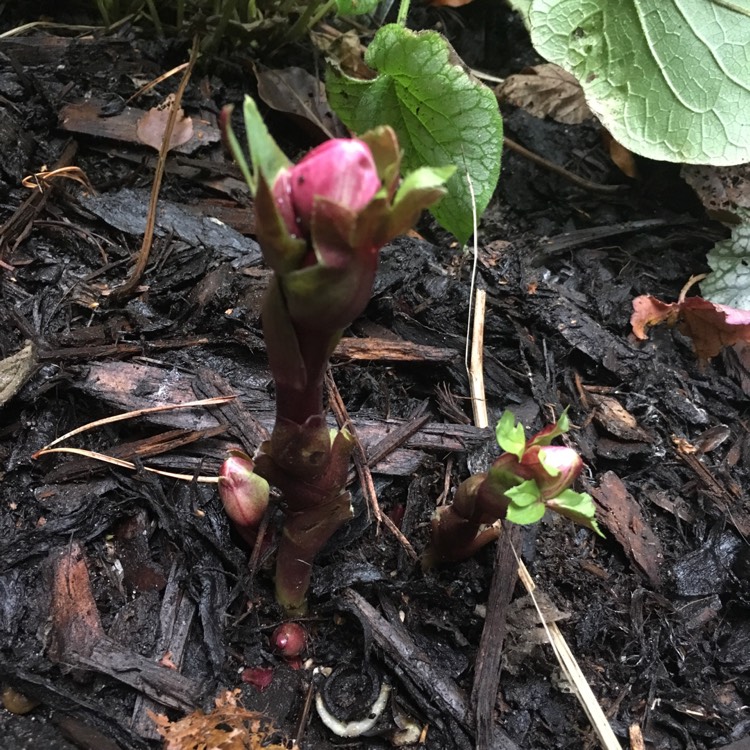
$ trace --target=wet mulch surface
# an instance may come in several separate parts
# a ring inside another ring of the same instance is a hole
[[[273,601],[268,560],[260,559],[256,574],[221,510],[214,485],[156,476],[144,466],[196,477],[215,475],[228,448],[253,450],[273,423],[272,394],[259,324],[260,301],[268,276],[252,233],[252,212],[236,172],[215,141],[217,112],[250,86],[228,73],[194,74],[183,107],[203,122],[203,142],[169,158],[150,263],[136,291],[123,298],[112,292],[128,277],[143,234],[155,157],[122,123],[102,137],[102,110],[121,117],[123,97],[186,57],[184,45],[170,52],[127,28],[115,37],[68,37],[39,32],[0,40],[0,567],[0,675],[7,710],[24,710],[24,697],[39,703],[31,713],[0,713],[2,748],[147,748],[159,745],[152,714],[177,719],[220,698],[224,709],[207,728],[194,716],[193,736],[207,741],[241,726],[249,747],[281,747],[297,736],[308,750],[339,746],[387,748],[411,729],[425,748],[594,748],[598,742],[559,668],[524,589],[516,583],[510,538],[535,580],[544,611],[559,625],[623,747],[641,730],[647,748],[739,748],[750,731],[750,626],[747,396],[748,376],[732,351],[701,365],[678,332],[659,329],[643,344],[629,334],[630,301],[644,292],[673,300],[688,276],[705,270],[705,251],[723,232],[706,218],[672,166],[643,163],[641,180],[629,182],[610,164],[594,125],[563,126],[508,109],[506,133],[539,155],[619,192],[590,193],[508,151],[498,191],[480,231],[477,282],[487,293],[484,372],[491,424],[509,407],[532,430],[569,408],[572,441],[588,465],[582,486],[595,496],[606,540],[556,517],[506,534],[503,541],[464,563],[424,573],[400,541],[374,520],[353,477],[355,516],[321,555],[313,577],[308,647],[300,670],[270,650],[269,635],[284,617]],[[432,511],[469,472],[483,469],[496,450],[491,431],[473,428],[464,358],[473,259],[427,222],[420,238],[401,238],[385,248],[372,302],[334,356],[332,376],[368,457],[381,509],[392,517],[418,553],[425,548]],[[391,684],[391,704],[372,738],[337,739],[318,719],[314,706],[313,666],[328,672],[344,666],[343,703],[370,679]],[[221,395],[238,397],[219,406],[155,412],[76,435],[66,444],[132,461],[137,470],[117,469],[74,454],[32,455],[65,432],[105,416]],[[515,45],[514,57],[494,52],[483,63],[502,76],[533,57],[518,25],[497,10],[495,20]],[[96,192],[59,177],[38,192],[20,186],[43,167],[80,166]],[[479,25],[469,14],[456,44],[476,53]],[[177,85],[171,80],[135,104],[146,110]],[[311,145],[295,130],[287,147],[298,152]],[[267,689],[250,684],[271,675]]]

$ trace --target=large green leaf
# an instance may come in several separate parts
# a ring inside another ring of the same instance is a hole
[[[533,45],[540,54],[574,74],[583,87],[590,108],[618,141],[636,153],[655,159],[700,164],[729,165],[750,161],[750,0],[535,0],[531,0],[528,17]]]
[[[423,166],[456,165],[457,171],[447,183],[448,195],[431,211],[437,220],[464,243],[473,232],[471,198],[467,177],[471,178],[476,198],[477,213],[481,215],[493,194],[499,175],[502,144],[502,122],[494,93],[469,74],[444,38],[435,32],[412,32],[394,23],[380,29],[367,50],[366,63],[380,74],[375,79],[366,81],[352,79],[334,71],[328,71],[327,84],[329,102],[349,128],[360,133],[381,124],[392,125],[404,150],[404,165],[407,172]]]

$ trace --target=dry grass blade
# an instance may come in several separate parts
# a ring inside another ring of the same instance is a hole
[[[24,177],[21,182],[24,187],[41,192],[50,187],[53,180],[59,178],[66,178],[79,182],[92,194],[96,193],[87,176],[81,168],[76,166],[68,166],[48,171],[44,166],[40,172]]]
[[[134,93],[126,100],[125,105],[129,104],[140,96],[174,75],[186,69],[190,64],[188,61],[187,63],[183,63],[166,72],[149,82],[145,84]]]
[[[469,372],[470,389],[475,426],[479,428],[486,428],[489,424],[485,394],[483,371],[483,355],[484,325],[486,310],[486,290],[477,288],[475,295],[474,314]]]
[[[198,400],[177,404],[170,404],[136,410],[94,421],[81,426],[59,437],[35,453],[31,458],[36,458],[45,452],[49,452],[52,447],[74,436],[108,424],[133,419],[148,414],[179,409],[220,405],[232,401],[235,396],[221,396]]]
[[[563,635],[556,623],[547,623],[534,595],[536,586],[526,567],[513,548],[519,568],[519,576],[533,602],[556,657],[564,674],[586,714],[592,727],[596,733],[604,750],[622,750],[605,714],[581,670]]]
[[[41,450],[34,454],[34,458],[53,453],[63,453],[72,454],[96,460],[116,466],[133,470],[141,470],[156,474],[164,477],[187,481],[196,481],[202,483],[209,483],[218,484],[219,476],[197,476],[165,471],[145,466],[140,467],[129,461],[117,458],[93,451],[75,448],[47,448]]]

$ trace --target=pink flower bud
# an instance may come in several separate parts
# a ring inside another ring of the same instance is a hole
[[[222,464],[219,474],[219,492],[225,511],[234,524],[238,531],[249,544],[254,544],[257,530],[267,509],[269,500],[269,486],[266,480],[254,473],[254,465],[252,459],[244,453],[235,452]]]
[[[571,486],[583,469],[583,462],[579,454],[572,448],[561,446],[534,446],[525,452],[521,461],[522,475],[526,478],[535,480],[544,500],[550,500],[555,498]]]
[[[290,233],[295,236],[308,236],[315,211],[316,199],[323,198],[356,213],[363,209],[381,188],[381,181],[370,149],[364,142],[356,139],[332,139],[315,148],[291,169],[284,169],[277,176],[272,189],[278,209]]]
[[[305,649],[307,636],[306,631],[302,626],[294,622],[285,622],[278,626],[274,631],[271,637],[271,644],[274,650],[287,660],[295,660]]]

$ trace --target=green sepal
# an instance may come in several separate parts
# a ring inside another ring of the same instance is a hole
[[[264,259],[277,276],[283,276],[301,265],[307,250],[307,245],[304,240],[293,237],[289,232],[276,206],[270,186],[271,185],[262,173],[258,178],[255,200],[256,234],[262,250]]]
[[[278,276],[274,275],[270,280],[264,299],[262,321],[267,353],[276,384],[299,390],[304,389],[308,379],[307,368],[300,349],[296,333],[289,316]]]
[[[550,445],[553,439],[568,432],[570,428],[570,424],[567,412],[567,407],[565,408],[557,422],[544,428],[539,432],[535,434],[529,442],[529,446],[535,445],[540,446]]]
[[[290,161],[270,135],[254,100],[250,96],[246,96],[244,101],[243,110],[248,148],[251,159],[253,171],[253,177],[257,187],[257,180],[259,173],[264,176],[269,185],[273,184],[278,173],[283,169],[292,166]],[[248,181],[251,191],[255,192],[253,183]]]
[[[570,519],[575,523],[590,529],[604,539],[604,535],[596,522],[596,508],[592,497],[587,493],[581,493],[568,489],[553,499],[547,501],[546,506],[551,510]]]
[[[528,525],[539,521],[545,513],[545,506],[541,499],[541,493],[534,480],[528,480],[512,488],[508,489],[505,494],[511,499],[506,515],[507,520],[520,525]]]
[[[541,499],[541,492],[534,480],[528,480],[512,488],[508,489],[505,494],[511,501],[506,514],[507,520],[520,525],[528,525],[539,521],[545,513],[545,506]]]
[[[421,167],[409,173],[402,182],[395,196],[390,219],[388,232],[390,236],[395,236],[409,229],[415,222],[422,210],[427,207],[434,206],[446,193],[445,183],[450,179],[456,170],[454,166],[442,167]]]
[[[496,427],[496,439],[499,446],[502,450],[516,456],[520,462],[526,449],[526,442],[524,428],[520,423],[516,424],[516,419],[514,414],[510,411],[506,410],[501,417]]]

